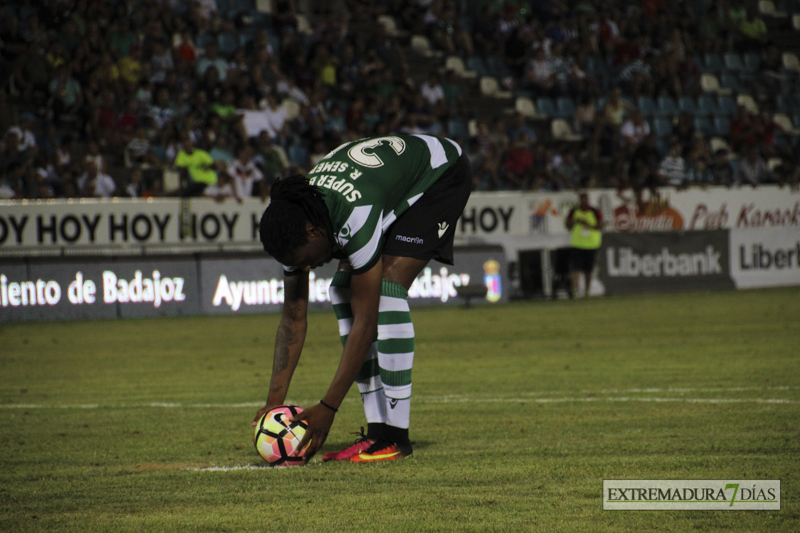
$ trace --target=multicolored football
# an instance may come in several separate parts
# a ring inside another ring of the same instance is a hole
[[[307,423],[303,421],[292,423],[288,420],[304,410],[298,406],[288,405],[281,405],[265,413],[259,421],[256,427],[254,437],[254,444],[257,452],[269,465],[278,467],[304,465],[302,451],[297,448],[303,437],[307,428]]]

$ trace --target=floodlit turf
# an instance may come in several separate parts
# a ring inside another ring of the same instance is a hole
[[[400,462],[365,465],[316,463],[301,469],[201,469],[264,464],[253,449],[250,422],[266,394],[277,315],[0,325],[0,531],[519,531],[797,531],[800,523],[800,348],[800,289],[779,290],[630,297],[576,301],[519,303],[493,307],[414,310],[417,341],[412,418],[415,455]],[[687,511],[602,511],[602,479],[726,479],[782,479],[782,510],[753,512]],[[341,351],[333,312],[310,314],[309,335],[289,398],[305,406],[323,397]],[[355,387],[341,409],[323,452],[350,444],[363,416]]]

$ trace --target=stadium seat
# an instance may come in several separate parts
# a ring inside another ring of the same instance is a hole
[[[261,12],[266,14],[270,14],[272,10],[272,0],[256,0],[255,4],[257,10]]]
[[[787,114],[783,113],[774,113],[773,118],[774,122],[779,126],[781,130],[790,135],[800,135],[800,129],[795,128],[795,126],[792,121]]]
[[[788,15],[784,12],[778,11],[773,1],[769,0],[760,0],[758,3],[759,12],[764,15],[768,17],[775,18],[783,18]]]
[[[800,14],[794,14],[792,18],[792,25],[795,31],[800,31]]]
[[[478,130],[477,126],[478,122],[477,119],[470,119],[467,123],[468,132],[470,137],[474,137],[478,135]]]
[[[736,100],[737,105],[742,105],[746,107],[750,112],[755,114],[759,113],[759,107],[755,100],[751,95],[747,94],[738,94]]]
[[[297,28],[298,32],[309,36],[313,34],[313,29],[305,15],[297,14],[296,16],[297,24]]]
[[[712,125],[710,121],[707,117],[699,116],[694,116],[694,126],[695,130],[701,132],[705,136],[707,136],[713,132]]]
[[[735,102],[732,97],[726,95],[722,95],[717,97],[717,105],[720,113],[724,116],[732,116],[736,115],[737,111],[737,107]]]
[[[697,110],[699,114],[708,116],[712,116],[717,115],[719,111],[716,104],[714,100],[711,96],[705,95],[700,95],[697,100]]]
[[[497,79],[492,76],[482,76],[480,79],[480,90],[482,95],[497,98],[509,98],[513,95],[511,92],[502,90]]]
[[[300,144],[294,143],[289,146],[288,151],[289,161],[293,164],[304,167],[308,164],[308,152],[306,148]]]
[[[475,72],[477,76],[484,76],[488,75],[488,70],[486,66],[481,58],[477,56],[471,56],[467,58],[467,68],[471,71]]]
[[[435,55],[429,40],[426,36],[422,35],[413,35],[411,38],[411,47],[414,52],[425,57],[432,57]]]
[[[554,118],[551,123],[551,132],[553,139],[558,141],[575,142],[581,141],[583,139],[581,135],[573,132],[572,128],[567,120],[563,118]]]
[[[556,99],[556,106],[557,116],[563,118],[570,118],[575,116],[575,105],[571,97],[560,97]]]
[[[713,134],[722,137],[726,137],[730,135],[730,119],[726,117],[722,116],[717,116],[713,118]]]
[[[657,116],[663,116],[670,117],[679,114],[679,110],[675,101],[672,97],[668,96],[659,96],[656,101]]]
[[[454,140],[463,140],[469,138],[467,126],[463,121],[459,120],[450,120],[447,124],[447,129],[448,137]]]
[[[663,138],[668,137],[672,132],[672,126],[671,122],[667,119],[662,117],[653,117],[653,129],[655,133],[658,137]]]
[[[378,23],[382,25],[386,31],[386,34],[391,37],[396,37],[401,36],[403,32],[399,30],[395,19],[390,15],[382,14],[384,15],[379,15],[377,19]]]
[[[198,33],[195,40],[196,47],[201,51],[205,49],[209,44],[216,44],[216,39],[214,35],[204,31]]]
[[[218,35],[218,46],[219,52],[222,56],[229,57],[238,49],[239,45],[239,38],[235,35],[231,33],[222,33]]]
[[[650,117],[656,115],[656,109],[654,100],[648,96],[639,96],[637,99],[637,107],[644,117]]]
[[[445,62],[445,69],[454,71],[456,75],[462,78],[473,78],[477,77],[477,73],[473,71],[467,70],[464,63],[462,59],[458,56],[453,55],[448,57]]]
[[[712,153],[713,153],[721,149],[723,149],[730,152],[730,147],[728,143],[724,138],[720,137],[712,137],[709,141],[710,146]]]
[[[300,104],[291,98],[286,98],[281,102],[281,106],[284,110],[286,112],[287,118],[290,121],[296,119],[300,114]]]
[[[740,55],[735,53],[726,53],[723,57],[723,62],[726,70],[738,72],[744,69],[743,61]]]
[[[784,52],[782,56],[783,65],[785,69],[792,71],[796,73],[800,73],[800,60],[796,54],[789,52]]]
[[[538,119],[547,118],[538,112],[533,102],[529,97],[523,96],[518,96],[515,101],[515,110],[527,118]]]
[[[536,108],[539,112],[539,113],[548,117],[554,117],[558,116],[558,114],[554,103],[552,99],[545,97],[540,97],[536,99]]]
[[[692,115],[697,115],[701,113],[699,113],[694,99],[688,96],[681,96],[678,100],[678,107],[681,112],[686,112]]]
[[[772,157],[767,160],[767,165],[770,171],[774,172],[776,168],[783,164],[783,162],[782,158],[778,157]]]
[[[744,69],[749,72],[755,72],[759,69],[761,61],[759,55],[751,52],[747,53],[743,56]]]
[[[734,93],[742,92],[742,89],[739,83],[738,77],[731,72],[721,72],[719,78],[719,82],[722,87],[731,91]]]
[[[501,58],[495,55],[488,55],[486,62],[486,66],[490,75],[497,77],[499,79],[501,79],[512,75],[510,71],[506,65]]]
[[[707,72],[715,74],[720,72],[723,68],[723,64],[722,60],[719,55],[715,54],[704,54],[704,62],[705,68]]]
[[[701,88],[706,92],[712,92],[718,94],[730,94],[733,92],[729,89],[723,88],[720,84],[719,79],[713,74],[707,73],[701,75]]]

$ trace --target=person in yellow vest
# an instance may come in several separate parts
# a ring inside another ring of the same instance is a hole
[[[602,239],[602,213],[597,209],[590,206],[587,192],[582,192],[579,197],[579,205],[573,208],[569,213],[566,220],[566,225],[571,234],[571,250],[570,254],[572,275],[572,293],[573,297],[577,296],[580,284],[580,274],[583,273],[585,286],[585,295],[588,296],[595,264],[597,252],[601,245]]]
[[[185,186],[181,196],[188,197],[202,196],[206,187],[217,183],[217,170],[219,166],[208,152],[195,147],[191,139],[186,135],[182,140],[182,148],[178,153],[173,165],[185,173]]]

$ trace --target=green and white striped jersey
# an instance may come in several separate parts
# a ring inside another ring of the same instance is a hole
[[[414,204],[461,155],[461,149],[453,140],[425,135],[399,135],[368,138],[344,144],[327,154],[307,175],[308,182],[321,190],[330,214],[336,241],[343,249],[356,273],[364,272],[373,266],[380,256],[384,233],[395,220]]]

